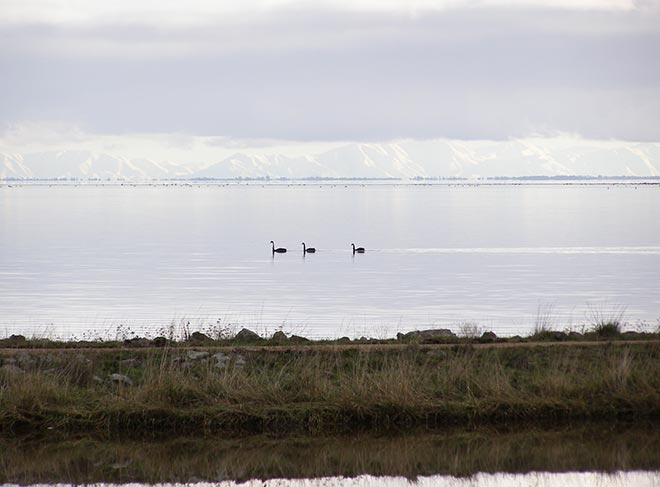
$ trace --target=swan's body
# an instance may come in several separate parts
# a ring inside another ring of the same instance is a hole
[[[284,248],[275,248],[274,241],[271,240],[270,242],[272,246],[272,252],[273,254],[278,253],[286,253],[288,249]]]
[[[361,247],[358,247],[356,248],[354,243],[352,243],[352,248],[353,254],[358,253],[365,253],[365,248]]]
[[[308,253],[315,253],[316,251],[316,249],[312,247],[307,248],[304,242],[302,242],[303,250],[303,254]]]

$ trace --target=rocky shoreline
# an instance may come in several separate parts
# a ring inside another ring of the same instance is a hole
[[[22,335],[13,335],[0,340],[0,348],[114,348],[118,347],[141,348],[151,348],[197,346],[229,346],[252,345],[270,346],[285,345],[344,345],[348,344],[365,345],[410,344],[464,344],[509,343],[611,341],[616,340],[634,341],[639,340],[660,340],[660,332],[621,331],[620,323],[605,323],[583,332],[542,329],[524,337],[519,335],[502,337],[491,331],[474,330],[459,334],[447,328],[419,330],[397,333],[395,338],[375,338],[369,337],[351,338],[347,336],[335,339],[324,339],[314,340],[294,334],[288,334],[280,330],[269,336],[263,336],[245,327],[233,335],[216,338],[200,331],[185,333],[180,338],[160,336],[152,338],[136,336],[121,340],[61,340],[45,338],[27,338]]]

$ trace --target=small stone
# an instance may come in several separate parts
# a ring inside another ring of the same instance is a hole
[[[134,337],[134,338],[124,340],[123,344],[128,347],[137,348],[143,348],[148,347],[151,345],[151,341],[145,338],[138,337]]]
[[[227,354],[220,352],[213,355],[212,358],[215,361],[214,366],[215,368],[222,369],[226,368],[230,361],[230,357]]]
[[[108,375],[108,380],[114,384],[120,385],[125,385],[129,386],[133,385],[133,381],[128,376],[116,373],[115,373]]]
[[[246,341],[244,342],[257,341],[261,339],[261,338],[258,334],[246,328],[242,328],[237,334],[235,338],[238,341]]]
[[[141,366],[142,365],[140,360],[136,358],[128,358],[130,359],[125,359],[120,361],[120,365],[123,367],[130,368],[136,368]]]
[[[214,341],[210,338],[210,337],[203,333],[198,331],[194,332],[193,332],[189,339],[189,341],[195,342],[198,343],[206,343]]]
[[[17,365],[24,370],[30,368],[34,365],[35,361],[31,355],[26,352],[21,352],[15,356],[15,360]]]
[[[1,366],[0,367],[0,373],[4,374],[8,376],[12,376],[19,375],[23,373],[23,370],[15,365],[11,364],[5,364]]]
[[[246,361],[245,357],[241,355],[237,355],[234,360],[234,367],[238,368],[242,368],[246,365]]]
[[[198,360],[206,358],[210,355],[209,352],[203,351],[201,351],[191,350],[187,352],[187,355],[188,359],[193,360]]]
[[[156,347],[163,347],[167,345],[169,341],[164,337],[160,336],[155,338],[152,341],[152,345]]]
[[[397,334],[397,340],[410,341],[422,343],[430,343],[446,341],[448,339],[458,338],[455,333],[448,329],[432,329],[428,330],[417,330],[402,334],[401,333]]]
[[[550,338],[557,341],[564,341],[568,339],[568,335],[565,332],[561,331],[552,331],[548,333],[550,334]]]
[[[280,330],[274,333],[271,339],[274,342],[279,342],[277,343],[285,342],[289,339],[288,338],[284,332]]]
[[[309,342],[310,340],[304,337],[296,335],[293,335],[288,339],[292,342],[296,342],[300,343]]]
[[[92,381],[98,384],[100,384],[104,382],[102,378],[100,377],[101,376],[95,375],[92,377]]]
[[[479,342],[484,343],[492,343],[498,340],[498,339],[497,335],[493,332],[492,331],[488,331],[483,333],[481,337],[479,338]]]
[[[69,360],[69,352],[61,351],[54,353],[40,354],[40,364],[48,366],[54,365],[58,365]],[[80,357],[84,356],[83,352],[79,352],[74,355],[76,360]]]

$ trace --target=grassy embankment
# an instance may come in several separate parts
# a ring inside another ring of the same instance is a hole
[[[104,431],[108,432],[201,431],[240,434],[260,432],[324,433],[362,429],[388,429],[439,426],[475,422],[496,423],[519,421],[660,417],[660,345],[654,341],[568,345],[564,346],[510,346],[457,344],[435,349],[413,344],[400,347],[315,348],[277,347],[224,349],[220,352],[173,348],[61,350],[39,351],[22,348],[0,352],[0,431]]]

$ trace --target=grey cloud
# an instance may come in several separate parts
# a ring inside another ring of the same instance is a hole
[[[295,142],[278,139],[262,139],[242,138],[238,139],[229,137],[217,136],[214,136],[203,139],[205,144],[210,147],[220,147],[229,149],[264,148],[280,145],[284,142],[295,143]]]
[[[658,11],[594,12],[544,10],[481,9],[429,14],[414,18],[390,14],[281,12],[270,17],[228,22],[186,30],[127,25],[68,28],[45,26],[1,26],[0,72],[0,124],[28,120],[56,120],[80,124],[88,131],[104,133],[171,132],[256,139],[321,140],[380,140],[398,137],[429,138],[502,139],[537,132],[573,132],[587,137],[656,140],[660,138],[660,27]]]

